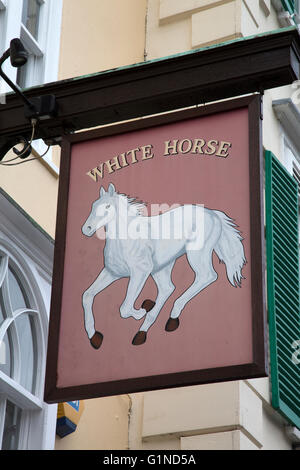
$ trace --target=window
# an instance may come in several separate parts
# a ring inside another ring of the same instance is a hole
[[[294,152],[289,145],[286,139],[284,139],[284,160],[285,165],[289,172],[294,178],[298,184],[298,210],[299,230],[300,228],[300,159],[298,159]],[[300,246],[300,232],[299,234],[299,248]]]
[[[299,11],[297,10],[298,6],[298,1],[296,0],[281,0],[283,8],[291,14],[292,14],[296,11]]]
[[[285,27],[297,25],[300,23],[300,15],[299,17],[300,11],[299,9],[300,5],[300,0],[272,0],[272,4],[276,11],[278,16],[279,23],[281,27]]]
[[[43,42],[45,34],[43,30],[41,21],[43,18],[45,6],[44,1],[40,0],[23,0],[23,8],[22,12],[20,37],[26,49],[30,54],[26,65],[18,69],[16,81],[21,88],[25,88],[29,85],[43,81],[43,69],[44,51]]]
[[[267,208],[267,220],[268,302],[270,337],[272,405],[282,413],[291,424],[300,427],[300,392],[299,388],[300,374],[297,349],[300,338],[299,258],[299,251],[300,239],[299,234],[300,206],[299,202],[300,186],[300,136],[299,132],[300,112],[291,99],[282,99],[273,102],[273,109],[280,123],[281,135],[282,160],[281,164],[271,152],[266,152],[266,178],[268,183],[266,188]]]
[[[299,190],[297,182],[287,170],[272,153],[267,151],[266,156],[266,234],[267,254],[268,304],[270,351],[271,388],[272,406],[276,409],[294,426],[300,427],[300,370],[299,365],[295,359],[295,346],[299,345],[300,333],[300,304],[299,281],[299,235],[298,231],[299,213]]]
[[[299,202],[299,207],[300,205],[300,167],[299,163],[295,160],[293,162],[293,176],[296,180],[298,184],[299,188],[298,194]]]
[[[0,235],[0,450],[27,449],[41,449],[53,447],[55,434],[56,405],[52,411],[52,407],[43,402],[44,378],[46,359],[46,345],[51,286],[51,272],[53,248],[53,242],[33,224],[24,213],[20,212],[18,207],[10,202],[9,198],[1,189],[0,194],[0,216],[1,220]],[[53,415],[51,425],[47,424],[49,420],[49,413]],[[15,220],[16,226],[12,224],[10,220]]]
[[[0,0],[0,55],[9,47],[11,39],[18,37],[20,38],[29,54],[29,57],[26,65],[18,69],[12,67],[9,61],[5,61],[4,68],[5,72],[13,82],[18,84],[22,89],[57,80],[60,39],[60,34],[62,10],[62,0]],[[37,153],[42,154],[46,148],[42,141],[36,141],[33,146]],[[53,164],[50,150],[44,159],[57,174],[59,169]],[[0,95],[4,95],[12,90],[0,79]]]
[[[300,168],[300,135],[299,131],[300,121],[300,114],[299,109],[290,98],[273,101],[273,109],[277,118],[279,121],[281,129],[281,139],[282,145],[283,163],[289,173],[299,182]]]
[[[22,24],[32,36],[36,39],[38,39],[38,31],[40,15],[41,6],[43,2],[42,0],[24,0],[23,4],[22,19]]]
[[[9,46],[10,40],[18,36],[22,41],[29,54],[28,64],[17,71],[18,70],[10,66],[9,61],[5,63],[6,72],[11,79],[19,84],[22,88],[29,87],[56,80],[57,79],[59,51],[61,19],[62,11],[62,0],[18,0],[8,1],[0,0],[0,53],[3,53]]]
[[[20,431],[26,420],[26,414],[29,410],[42,408],[42,387],[43,377],[41,373],[45,359],[44,338],[39,309],[34,296],[34,292],[27,279],[24,271],[8,251],[2,248],[0,243],[0,338],[2,353],[2,359],[0,365],[0,411],[0,448],[8,450],[18,449],[23,447],[21,440],[22,435]]]
[[[0,336],[4,344],[5,355],[6,359],[4,364],[0,364],[0,370],[9,377],[14,380],[31,393],[35,394],[37,382],[36,372],[38,369],[37,340],[36,342],[38,326],[36,322],[39,314],[33,301],[28,299],[32,298],[29,287],[18,273],[18,269],[8,255],[0,251]]]
[[[7,401],[5,405],[5,410],[4,427],[3,432],[2,445],[1,450],[17,450],[19,441],[20,430],[21,414],[21,409],[9,401]]]

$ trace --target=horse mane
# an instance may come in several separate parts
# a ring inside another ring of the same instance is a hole
[[[144,202],[135,197],[132,197],[128,195],[120,193],[117,193],[119,197],[125,198],[127,203],[129,207],[129,210],[133,210],[135,214],[135,215],[142,216],[145,209],[146,209],[147,205],[148,204]]]

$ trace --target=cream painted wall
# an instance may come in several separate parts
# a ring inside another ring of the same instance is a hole
[[[276,29],[279,25],[276,16],[271,8],[270,0],[184,0],[148,0],[148,7],[146,45],[146,54],[147,60],[159,57],[166,56],[209,45]]]
[[[271,0],[187,0],[183,2],[179,0],[148,0],[148,7],[146,43],[146,56],[147,60],[170,55],[240,37],[246,37],[277,29],[280,27],[276,13],[272,7]],[[271,106],[272,99],[291,96],[291,87],[283,87],[270,91],[266,91],[264,99],[265,103],[264,109],[265,117],[263,124],[264,128],[264,145],[281,158],[281,135],[277,120]]]
[[[87,400],[84,403],[84,409],[79,423],[75,432],[63,438],[56,437],[55,450],[120,450],[128,448],[128,414],[130,401],[128,396],[115,397]]]
[[[56,215],[58,178],[47,165],[38,161],[29,161],[23,164],[15,166],[0,166],[0,186],[47,232],[54,238],[55,233]],[[6,160],[15,157],[14,153],[10,152],[5,159]]]
[[[147,4],[146,0],[87,0],[64,0],[59,78],[63,79],[96,72],[139,62],[144,61],[144,51],[146,8]]]

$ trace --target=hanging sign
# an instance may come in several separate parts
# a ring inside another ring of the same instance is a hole
[[[148,390],[262,376],[266,376],[264,300],[263,284],[264,268],[262,207],[261,130],[260,95],[243,98],[107,127],[66,137],[63,146],[61,168],[45,398],[49,403]]]

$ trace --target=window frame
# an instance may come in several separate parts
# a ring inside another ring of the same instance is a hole
[[[299,427],[300,418],[299,409],[294,406],[299,403],[298,389],[296,385],[299,377],[298,369],[293,369],[293,363],[292,359],[293,353],[292,344],[297,339],[300,332],[300,325],[299,308],[300,304],[299,291],[299,237],[298,233],[299,219],[299,189],[296,181],[283,163],[270,151],[265,151],[266,185],[265,195],[266,199],[266,235],[268,316],[269,320],[270,372],[271,399],[272,407],[276,410],[285,418],[286,422]],[[286,290],[283,286],[283,279],[290,274],[290,286]],[[283,227],[279,226],[283,221]]]
[[[282,99],[273,101],[273,109],[280,124],[280,150],[283,157],[283,164],[292,177],[294,175],[294,167],[296,167],[298,175],[300,172],[300,141],[299,137],[300,113],[296,106],[290,98]],[[299,249],[300,247],[300,197],[299,199]]]
[[[29,392],[29,400],[31,395],[35,397],[34,402],[37,403],[36,398],[42,401],[43,387],[43,383],[40,376],[40,372],[43,368],[43,364],[46,356],[45,345],[46,341],[44,337],[45,333],[40,320],[40,308],[42,308],[38,303],[34,293],[38,288],[38,286],[33,286],[28,274],[29,267],[25,265],[24,261],[17,258],[13,254],[13,247],[9,247],[6,243],[2,241],[2,237],[0,235],[0,253],[7,257],[6,262],[6,272],[4,278],[4,289],[6,292],[6,296],[9,296],[8,287],[5,283],[7,276],[8,268],[12,265],[19,279],[26,290],[26,294],[30,297],[30,304],[36,307],[28,307],[22,310],[27,311],[33,320],[36,337],[35,354],[37,362],[36,365],[36,381],[34,385],[34,391]],[[14,370],[11,384],[14,384],[16,391],[24,394],[23,387],[19,384],[22,364],[21,360],[20,347],[18,337],[14,331],[16,327],[13,325],[12,332],[13,338],[12,342],[16,347],[16,352],[14,360]],[[10,315],[10,311],[0,328],[0,336],[2,332],[2,326],[6,327],[5,332],[11,328],[15,321],[22,313]],[[0,377],[5,380],[4,373],[0,370]]]
[[[46,83],[57,81],[59,63],[60,41],[63,0],[41,0],[41,5],[39,27],[39,39],[37,40],[32,36],[22,22],[23,0],[15,0],[11,3],[6,0],[0,0],[0,55],[9,48],[10,40],[19,36],[26,49],[32,54],[29,58],[27,71],[28,75],[24,89]],[[59,169],[52,159],[52,149],[50,149],[47,154],[43,157],[43,161],[52,172],[57,176],[59,175]],[[17,69],[11,66],[10,62],[8,59],[3,65],[3,70],[11,80],[15,83],[17,82]],[[39,156],[43,154],[47,148],[41,139],[33,142],[33,152]],[[1,95],[12,91],[2,79],[0,82],[0,102],[1,104]]]
[[[294,14],[297,8],[297,0],[281,0],[282,5],[284,9],[290,13],[291,15]]]
[[[0,385],[1,389],[0,402],[0,449],[2,444],[5,418],[5,412],[8,400],[16,406],[21,409],[21,413],[20,426],[18,438],[18,449],[22,449],[26,448],[26,433],[30,428],[30,411],[42,411],[43,407],[43,383],[44,379],[42,371],[44,370],[46,357],[45,348],[46,340],[44,336],[43,328],[39,316],[38,308],[34,320],[36,331],[37,342],[35,354],[37,359],[37,366],[35,384],[35,391],[31,392],[21,385],[19,381],[21,370],[20,358],[18,348],[15,355],[15,349],[14,353],[16,364],[16,369],[13,379],[0,371]],[[0,235],[0,244],[2,253],[6,253],[9,257],[8,261],[13,260],[13,264],[18,267],[18,274],[22,273],[22,277],[26,280],[26,284],[32,284],[32,279],[30,282],[27,272],[30,266],[25,266],[24,260],[17,259],[13,254],[14,250],[12,246],[8,247],[8,243],[3,240]],[[31,294],[34,295],[33,288],[31,288]],[[12,341],[13,345],[16,345],[15,341]]]
[[[299,174],[300,174],[300,142],[299,135],[300,113],[291,98],[282,99],[273,101],[273,109],[279,122],[280,130],[280,134],[279,139],[280,145],[281,163],[287,172],[298,184],[298,228],[300,228],[300,196],[299,180],[294,175],[294,167],[296,167]],[[295,421],[299,424],[299,418],[294,415],[288,406],[275,395],[274,404],[279,407],[285,418],[293,425],[295,425]],[[300,253],[300,230],[298,230],[298,253]],[[293,350],[291,346],[291,362]],[[277,395],[276,386],[275,388],[274,394]],[[298,260],[300,264],[299,255]]]
[[[48,31],[48,23],[47,18],[50,5],[49,1],[41,0],[40,3],[39,20],[37,38],[34,37],[24,24],[22,20],[24,5],[24,0],[22,0],[22,8],[20,26],[20,38],[25,48],[30,53],[26,67],[26,81],[23,88],[27,88],[36,85],[40,82],[43,82],[45,55],[45,44]]]
[[[291,141],[287,135],[283,135],[283,161],[284,165],[287,169],[290,174],[298,183],[299,190],[298,195],[299,193],[298,204],[298,212],[299,218],[298,216],[299,236],[299,250],[300,248],[300,186],[299,179],[295,177],[294,172],[297,172],[298,175],[300,175],[300,155],[295,148]]]
[[[37,376],[35,389],[32,393],[23,387],[14,380],[0,371],[0,450],[2,443],[2,437],[4,426],[6,404],[7,400],[22,409],[21,416],[18,449],[54,449],[56,416],[57,405],[48,406],[43,400],[46,359],[46,347],[48,332],[48,321],[50,306],[53,254],[53,240],[24,213],[4,191],[0,189],[0,215],[2,223],[0,229],[0,241],[1,253],[7,253],[12,261],[13,269],[16,265],[18,269],[16,273],[20,280],[25,282],[30,290],[29,295],[32,295],[31,301],[38,312],[36,316],[37,341],[36,346],[38,354],[36,372]]]
[[[43,6],[45,2],[45,0],[32,0],[37,4],[39,5],[38,16],[37,29],[36,33],[38,37],[39,36],[40,21],[42,5]],[[27,2],[27,6],[29,6],[28,2],[30,2],[30,0],[23,0],[23,1],[22,20],[21,25],[23,25],[25,30],[27,30],[31,35],[34,38],[38,41],[38,38],[36,38],[34,34],[32,34],[23,21],[24,11],[25,2]],[[28,20],[28,14],[27,16],[28,9],[26,13],[26,17]]]

